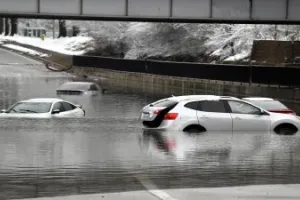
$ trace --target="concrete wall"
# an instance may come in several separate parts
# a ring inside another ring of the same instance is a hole
[[[74,67],[73,72],[79,75],[86,75],[101,78],[100,81],[104,87],[113,87],[123,89],[127,89],[129,88],[137,92],[161,95],[177,95],[200,94],[207,94],[228,95],[241,97],[250,96],[264,96],[271,97],[290,102],[295,102],[300,101],[300,89],[280,88],[275,86],[271,87],[271,86],[253,84],[253,85],[238,83],[196,79],[188,78],[182,78],[167,76],[163,76],[146,74],[115,71],[97,68],[81,67]]]

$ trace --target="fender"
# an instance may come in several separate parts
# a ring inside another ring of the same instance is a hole
[[[300,129],[300,121],[299,119],[299,124],[294,121],[295,120],[289,119],[283,119],[279,120],[271,124],[271,131],[275,131],[273,130],[278,126],[282,124],[291,124],[298,128],[299,131]]]

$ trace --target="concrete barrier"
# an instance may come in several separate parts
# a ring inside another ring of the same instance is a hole
[[[211,94],[233,96],[241,97],[250,96],[265,96],[279,99],[285,101],[296,102],[300,102],[300,92],[298,89],[273,87],[264,85],[253,84],[251,85],[244,83],[208,80],[167,76],[146,74],[144,73],[138,73],[119,71],[110,70],[98,68],[85,67],[73,66],[73,72],[79,75],[96,76],[101,78],[101,84],[109,86],[130,88],[137,92],[147,93],[161,95],[180,95],[203,94]]]

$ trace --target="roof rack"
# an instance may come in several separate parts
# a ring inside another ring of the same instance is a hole
[[[229,96],[220,96],[220,98],[227,99],[233,99],[238,100],[240,99],[235,97]]]

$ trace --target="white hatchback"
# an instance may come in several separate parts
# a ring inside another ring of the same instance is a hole
[[[37,99],[32,99],[21,101],[15,104],[6,110],[1,110],[0,118],[5,118],[74,118],[81,117],[85,116],[85,112],[80,105],[76,105],[70,102],[61,99],[51,98],[39,98]]]
[[[296,116],[270,112],[263,109],[250,103],[237,98],[211,95],[193,95],[189,96],[184,96],[172,97],[160,100],[145,106],[141,111],[141,115],[140,117],[143,123],[143,128],[146,130],[171,130],[189,132],[222,131],[242,132],[240,131],[258,132],[273,131],[279,134],[288,135],[297,133],[300,128],[300,120]]]

